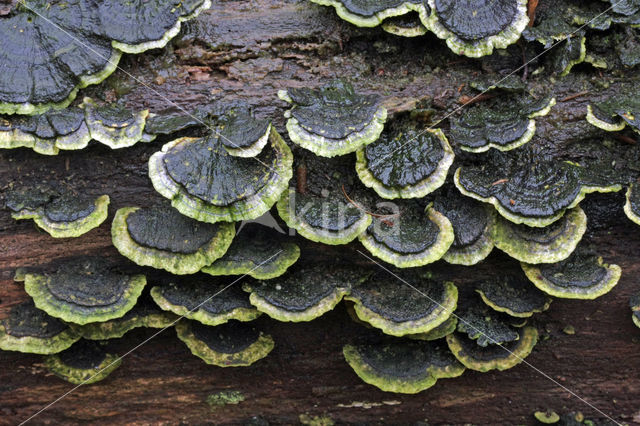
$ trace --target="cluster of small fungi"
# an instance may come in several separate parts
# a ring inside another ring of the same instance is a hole
[[[45,354],[49,370],[74,383],[98,382],[121,363],[117,355],[106,353],[99,342],[120,337],[135,327],[175,328],[178,336],[201,360],[220,367],[249,365],[268,355],[275,341],[249,323],[263,313],[278,321],[311,321],[332,309],[344,299],[351,316],[372,335],[369,343],[344,345],[344,359],[364,381],[388,392],[417,393],[434,385],[438,379],[458,377],[467,369],[482,371],[509,369],[529,355],[539,338],[531,316],[548,309],[553,298],[594,299],[610,291],[620,279],[621,268],[607,262],[583,240],[588,219],[579,204],[589,193],[627,190],[626,215],[640,225],[640,198],[632,177],[605,161],[583,164],[558,159],[536,144],[536,119],[549,113],[556,101],[548,93],[537,93],[525,83],[509,81],[479,90],[492,96],[448,118],[448,126],[428,127],[408,113],[389,117],[379,95],[358,93],[349,83],[338,79],[318,88],[288,88],[277,95],[288,104],[286,131],[296,154],[270,121],[256,118],[249,108],[235,106],[162,116],[86,99],[79,105],[69,106],[79,88],[101,81],[114,69],[121,52],[135,53],[165,44],[178,30],[181,22],[209,6],[207,1],[136,3],[144,13],[118,0],[117,13],[82,7],[86,1],[76,0],[40,8],[40,2],[28,2],[0,20],[0,34],[18,53],[33,45],[45,66],[34,67],[32,57],[9,58],[18,66],[33,72],[27,85],[9,87],[7,75],[0,76],[0,148],[30,148],[41,154],[54,155],[60,150],[85,148],[92,139],[115,149],[158,138],[167,141],[149,160],[148,171],[153,188],[167,200],[151,207],[132,206],[118,209],[110,227],[114,246],[135,264],[169,271],[176,280],[146,288],[146,277],[96,258],[72,259],[51,272],[30,268],[15,274],[33,300],[15,306],[0,324],[1,349]],[[382,1],[312,0],[335,8],[341,17],[359,26],[377,26],[396,34],[417,35],[432,30],[457,54],[485,56],[524,37],[547,45],[599,13],[592,5],[574,8],[567,0],[563,13],[541,13],[530,27],[526,1],[436,0]],[[15,219],[31,219],[54,238],[76,237],[102,224],[108,216],[109,196],[85,197],[62,185],[52,184],[10,189],[4,202]],[[329,268],[323,265],[295,265],[301,253],[293,239],[258,224],[237,225],[268,213],[274,205],[281,219],[304,238],[333,246],[357,241],[384,266]],[[482,262],[495,247],[520,262],[521,272],[500,274],[462,288],[427,267],[437,261],[470,266]],[[589,106],[585,120],[606,132],[640,131],[640,103],[632,94]],[[614,24],[632,27],[640,22],[640,5],[626,1],[628,9],[610,9],[590,26],[602,32]],[[111,60],[103,63],[76,50],[58,56],[52,40],[79,35]],[[572,37],[552,62],[561,76],[586,57],[583,35],[579,35],[577,59]],[[135,26],[141,31],[125,40],[117,25]],[[640,295],[631,301],[635,323],[640,326]],[[43,16],[71,32],[62,34],[42,21]],[[181,276],[200,272],[212,278],[185,281]],[[244,276],[240,286],[229,286],[228,276]],[[1,47],[0,61],[6,62],[8,47]],[[110,19],[106,22],[86,17],[87,13]]]

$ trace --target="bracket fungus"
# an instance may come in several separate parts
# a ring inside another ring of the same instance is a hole
[[[405,198],[422,198],[435,190],[444,184],[448,171],[454,160],[454,154],[443,132],[439,129],[428,129],[422,131],[407,125],[401,125],[396,128],[388,128],[376,142],[360,148],[357,152],[356,170],[360,179],[365,186],[373,188],[378,195],[386,199]]]
[[[111,229],[113,244],[121,254],[138,264],[166,270],[174,274],[193,274],[222,256],[231,245],[235,232],[234,223],[224,222],[211,224],[197,221],[181,214],[176,209],[164,204],[148,208],[127,207],[117,210]]]
[[[148,109],[137,112],[132,111],[121,105],[115,104],[98,105],[91,98],[85,98],[82,105],[85,111],[85,119],[92,138],[114,149],[129,147],[143,139],[144,130],[149,113]]]
[[[248,109],[244,108],[231,110],[225,115],[217,123],[220,132],[222,143],[230,154],[239,157],[254,157],[259,154],[266,145],[269,140],[272,128],[271,123],[267,120],[262,120],[256,119]]]
[[[602,258],[597,256],[586,249],[579,247],[574,253],[565,260],[556,263],[535,265],[522,263],[522,268],[527,276],[539,289],[552,296],[560,298],[577,299],[594,299],[607,293],[618,283],[621,275],[621,268],[617,265],[604,263]]]
[[[603,102],[589,105],[586,118],[589,123],[601,129],[608,131],[622,131],[627,125],[636,132],[640,134],[640,101],[636,98],[625,95],[613,97]],[[635,93],[638,89],[631,89]]]
[[[247,283],[243,284],[243,289],[250,293],[250,302],[260,311],[279,321],[290,321],[295,322],[310,321],[333,309],[351,289],[355,285],[367,277],[357,270],[328,268],[319,265],[310,267],[294,267],[280,277],[274,279]]]
[[[398,36],[409,37],[416,37],[424,35],[429,31],[421,21],[419,13],[413,12],[409,12],[409,13],[399,16],[387,18],[382,22],[381,27],[384,31]]]
[[[440,339],[456,331],[458,319],[455,315],[451,315],[448,319],[436,327],[427,332],[423,333],[409,334],[404,336],[412,339],[419,340],[433,341],[434,340]]]
[[[578,32],[577,34],[570,36],[554,49],[550,58],[551,66],[552,70],[561,77],[567,76],[575,65],[579,64],[585,61],[586,57],[586,38],[583,32]]]
[[[99,322],[121,317],[134,306],[146,283],[145,275],[129,275],[121,272],[101,258],[77,258],[65,262],[53,273],[26,273],[24,284],[25,291],[33,298],[36,307],[54,317],[81,325],[93,322]]]
[[[454,235],[454,240],[442,259],[451,264],[470,265],[477,264],[488,256],[494,247],[493,236],[496,219],[494,209],[468,197],[462,196],[456,189],[449,188],[444,192],[437,195],[434,201],[434,208],[445,216],[452,224]]]
[[[189,281],[156,286],[152,288],[150,294],[157,305],[163,310],[172,312],[182,317],[197,321],[205,325],[214,326],[225,323],[231,320],[246,321],[252,321],[262,314],[252,307],[246,294],[238,286],[234,286],[212,279],[203,281]]]
[[[6,318],[0,321],[0,349],[19,352],[43,354],[51,354],[60,352],[68,348],[81,337],[67,325],[56,318],[50,316],[45,312],[35,307],[33,301],[29,300],[11,308]]]
[[[425,25],[440,38],[446,40],[448,46],[454,53],[471,57],[479,57],[492,54],[494,48],[505,48],[518,40],[529,21],[527,14],[527,0],[507,0],[498,2],[486,0],[429,0],[428,3],[432,10],[427,23]]]
[[[427,342],[396,339],[391,341],[376,344],[346,345],[343,349],[344,357],[356,374],[364,381],[384,391],[389,392],[412,394],[418,393],[435,385],[437,380],[443,378],[452,378],[460,376],[465,370],[464,366],[458,362],[443,342]]]
[[[413,11],[420,13],[426,16],[430,10],[426,0],[353,0],[310,0],[313,2],[325,6],[331,6],[335,8],[337,14],[343,19],[359,27],[374,27],[379,25],[389,18],[401,16]]]
[[[534,149],[525,148],[505,153],[498,151],[491,152],[490,156],[482,165],[461,167],[456,171],[454,179],[456,187],[465,195],[493,205],[502,216],[514,223],[537,227],[546,227],[562,217],[567,209],[575,207],[590,192],[615,192],[621,190],[621,184],[615,179],[610,179],[606,172],[593,167],[584,167],[574,163],[554,160]]]
[[[442,214],[430,205],[425,209],[415,201],[408,201],[397,205],[398,211],[393,213],[389,216],[375,217],[364,233],[359,236],[359,240],[366,249],[375,256],[397,267],[404,268],[422,266],[436,261],[442,258],[454,241],[454,232],[450,221]]]
[[[411,287],[391,279],[387,274],[377,273],[353,287],[345,299],[354,302],[354,311],[359,319],[366,322],[390,335],[399,336],[429,332],[445,322],[456,308],[458,297],[458,291],[455,285],[451,282],[425,274],[412,273],[410,281]]]
[[[74,384],[82,385],[95,383],[104,379],[120,366],[122,360],[119,356],[106,352],[100,343],[85,340],[81,340],[70,348],[58,354],[50,355],[46,356],[44,360],[45,365],[49,371],[62,379]]]
[[[291,109],[285,113],[289,137],[295,143],[319,156],[330,157],[348,154],[378,139],[383,129],[387,116],[386,108],[381,105],[379,95],[365,95],[356,93],[351,84],[341,80],[335,80],[318,89],[300,88],[292,88],[278,92],[279,98],[293,105]]]
[[[530,317],[535,313],[542,312],[548,309],[551,303],[552,299],[534,286],[524,276],[507,275],[481,281],[477,285],[476,291],[478,292],[485,303],[493,309],[499,312],[503,312],[515,317],[525,318]]]
[[[473,340],[469,339],[458,333],[451,334],[446,337],[448,346],[459,362],[469,369],[484,372],[496,369],[502,371],[513,367],[519,363],[530,354],[538,339],[538,332],[534,327],[526,326],[517,330],[518,339],[504,344],[481,347]]]
[[[73,0],[62,2],[49,2],[27,0],[13,7],[8,14],[0,16],[0,37],[3,41],[0,51],[0,68],[4,70],[0,77],[0,114],[40,114],[51,108],[64,108],[75,98],[79,89],[102,81],[117,69],[122,52],[138,53],[151,48],[162,47],[179,32],[181,22],[194,17],[211,5],[210,0],[167,1],[161,0],[134,2],[118,0],[96,4],[90,0]]]
[[[630,220],[639,225],[640,225],[640,197],[637,190],[636,191],[636,186],[632,184],[629,187],[626,193],[626,201],[623,208],[625,213]]]
[[[640,327],[640,292],[631,296],[629,303],[630,303],[630,307],[632,311],[632,319],[634,323],[637,327]]]
[[[185,343],[192,353],[207,363],[222,367],[229,367],[248,366],[265,357],[270,353],[274,346],[274,342],[271,336],[262,333],[250,325],[235,321],[214,327],[207,326],[197,322],[182,320],[175,325],[178,337]]]
[[[547,98],[535,99],[527,95],[512,95],[508,96],[499,96],[490,101],[468,107],[458,119],[451,119],[450,137],[462,150],[473,152],[484,152],[492,148],[502,151],[508,151],[520,147],[532,139],[536,130],[536,123],[535,118],[547,115],[555,103],[555,98]]]
[[[263,280],[275,278],[285,273],[298,259],[300,255],[300,248],[295,244],[280,238],[274,232],[270,232],[267,227],[256,224],[247,224],[239,232],[225,254],[210,265],[202,268],[202,272],[215,276],[224,275],[248,275],[256,279]]]
[[[109,195],[103,195],[96,198],[74,194],[71,190],[67,189],[58,190],[52,186],[35,185],[37,186],[18,188],[8,191],[5,204],[11,212],[11,217],[17,220],[26,219],[33,219],[37,226],[55,238],[64,238],[77,237],[97,227],[105,221],[108,215]]]
[[[495,245],[511,257],[523,262],[532,264],[557,262],[565,259],[573,252],[582,238],[587,228],[587,216],[581,208],[577,206],[569,210],[558,220],[545,227],[531,227],[524,224],[515,224],[503,218],[498,218],[495,228],[494,237]]]
[[[458,318],[457,328],[457,332],[466,335],[466,338],[475,341],[476,345],[484,348],[491,345],[498,345],[515,341],[519,339],[519,335],[516,328],[510,324],[510,320],[507,315],[497,312],[481,301],[479,297],[475,297],[471,299],[461,300],[459,309],[455,313]]]
[[[180,138],[166,144],[149,159],[149,175],[156,190],[165,197],[171,200],[173,206],[184,215],[204,222],[235,221],[255,219],[268,211],[280,197],[292,175],[292,152],[277,131],[271,125],[268,145],[256,157],[240,157],[229,154],[219,132],[213,132],[206,136],[198,138],[188,137]]]

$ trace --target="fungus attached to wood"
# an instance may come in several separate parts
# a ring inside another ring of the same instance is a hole
[[[160,152],[153,154],[149,161],[149,175],[156,190],[162,195],[172,201],[172,205],[184,215],[205,222],[234,221],[255,219],[270,209],[287,187],[288,182],[292,175],[292,153],[275,128],[271,127],[268,146],[254,157],[245,158],[232,155],[227,151],[220,134],[214,132],[202,138],[183,137],[165,144]]]
[[[530,317],[535,313],[542,312],[548,309],[551,303],[552,299],[534,286],[524,276],[506,275],[480,281],[477,285],[476,291],[479,293],[483,301],[494,310],[506,313],[512,316],[524,318]]]
[[[455,239],[442,259],[451,264],[470,265],[477,264],[488,256],[494,247],[493,235],[496,218],[495,211],[490,207],[462,195],[454,189],[448,188],[446,192],[436,195],[434,202],[434,208],[448,218],[452,225]]]
[[[121,272],[101,258],[76,258],[61,264],[55,273],[26,273],[24,282],[25,290],[33,299],[36,307],[45,311],[50,315],[68,322],[83,324],[105,321],[121,317],[134,306],[146,283],[145,275],[129,275]]]
[[[151,288],[151,297],[163,310],[172,312],[182,317],[197,321],[205,325],[214,326],[228,322],[229,320],[252,321],[262,314],[252,307],[246,294],[238,286],[210,278],[209,280],[201,281],[188,281],[158,286]]]
[[[235,224],[226,222],[210,224],[197,221],[181,214],[175,209],[167,205],[161,205],[148,208],[125,207],[118,210],[113,221],[111,230],[113,243],[121,254],[138,264],[166,270],[174,274],[193,274],[222,256],[231,245],[235,232]]]
[[[554,263],[566,259],[576,248],[587,228],[587,217],[581,208],[577,206],[567,211],[567,213],[558,220],[545,227],[532,227],[522,224],[515,224],[503,218],[498,218],[495,229],[494,236],[495,245],[511,257],[523,262],[532,264],[545,263]]]
[[[211,327],[197,322],[182,320],[175,325],[178,337],[185,343],[192,353],[207,363],[221,367],[229,367],[248,366],[267,356],[274,346],[274,342],[271,336],[262,333],[250,325],[234,321],[215,327]]]
[[[535,99],[527,95],[513,95],[509,96],[499,96],[491,100],[488,104],[485,102],[466,108],[460,118],[451,120],[450,138],[463,150],[473,152],[483,152],[493,148],[503,151],[515,149],[529,142],[534,136],[536,129],[536,117],[547,115],[555,103],[555,98]]]
[[[98,105],[91,98],[84,98],[83,105],[85,112],[85,120],[90,132],[92,139],[96,140],[114,149],[129,147],[140,141],[143,137],[146,120],[149,114],[149,110],[143,110],[139,112],[134,112],[121,105],[115,104]]]
[[[567,76],[575,65],[579,64],[585,61],[586,55],[586,38],[583,32],[578,32],[577,34],[573,34],[557,46],[555,46],[550,57],[551,67],[553,71],[561,77]]]
[[[446,217],[430,205],[425,209],[415,201],[408,201],[397,205],[399,212],[393,212],[387,217],[376,217],[359,239],[365,248],[375,256],[397,267],[403,268],[423,266],[441,259],[454,241],[454,232],[451,223]]]
[[[118,356],[113,354],[107,353],[100,343],[85,340],[81,340],[70,348],[58,354],[45,356],[44,362],[48,370],[60,378],[74,384],[81,385],[94,383],[104,379],[120,366],[122,359]]]
[[[440,38],[446,40],[448,46],[454,53],[471,57],[479,57],[492,54],[494,48],[504,48],[516,42],[527,25],[529,21],[527,14],[527,0],[506,0],[498,2],[483,0],[429,0],[428,3],[432,10],[426,26]]]
[[[75,98],[79,89],[102,81],[117,69],[122,52],[138,53],[151,48],[162,47],[179,32],[181,22],[192,18],[211,5],[210,0],[192,0],[185,2],[158,0],[139,2],[130,2],[122,0],[103,2],[97,5],[91,0],[72,0],[63,2],[22,1],[6,14],[0,17],[0,37],[3,41],[0,51],[0,69],[5,70],[0,76],[0,113],[39,114],[53,107],[64,108]]]
[[[554,297],[574,299],[594,299],[607,293],[618,283],[621,275],[621,268],[617,265],[604,263],[602,259],[586,249],[578,248],[573,254],[566,259],[557,263],[533,265],[524,263],[520,265],[529,279],[541,290]]]
[[[278,96],[292,105],[291,109],[284,114],[288,118],[287,129],[290,139],[297,144],[319,156],[330,157],[348,154],[378,139],[383,129],[387,114],[385,107],[380,104],[379,96],[358,94],[349,83],[340,80],[336,80],[316,90],[307,88],[293,88],[279,91]]]
[[[29,300],[11,308],[6,318],[0,321],[0,349],[4,350],[43,354],[51,354],[60,352],[68,348],[75,342],[80,339],[80,335],[58,319],[50,316],[45,312],[35,307],[33,301]]]
[[[619,131],[628,126],[636,132],[640,134],[640,100],[633,96],[622,95],[610,98],[606,101],[589,105],[586,118],[589,123],[601,129],[608,131]],[[631,89],[635,94],[636,88]]]
[[[412,394],[418,393],[431,387],[441,378],[452,378],[460,376],[465,370],[464,366],[458,362],[443,342],[429,342],[396,339],[376,344],[346,345],[343,349],[344,357],[356,374],[364,381],[384,391],[389,392]]]
[[[424,35],[429,31],[420,20],[419,13],[413,12],[409,12],[409,13],[399,16],[387,18],[382,22],[381,27],[383,30],[391,34],[406,37],[416,37]]]
[[[95,198],[87,196],[78,195],[67,189],[58,190],[50,186],[39,186],[18,188],[8,191],[5,206],[12,212],[11,217],[17,220],[26,219],[33,219],[37,226],[55,238],[64,238],[77,237],[99,226],[107,218],[109,201],[109,195],[103,195]]]
[[[243,284],[244,291],[250,292],[250,302],[260,311],[279,321],[288,321],[299,322],[312,320],[333,309],[351,289],[355,285],[366,277],[360,271],[354,270],[329,268],[321,265],[301,268],[295,266],[282,276],[274,279]]]
[[[379,25],[388,18],[401,16],[413,11],[420,13],[426,16],[430,10],[426,0],[320,0],[310,0],[313,2],[325,6],[333,6],[339,17],[359,27],[374,27]]]
[[[477,297],[469,300],[462,300],[460,308],[455,313],[458,318],[457,331],[465,335],[479,346],[483,348],[492,345],[498,345],[515,341],[519,339],[519,335],[516,329],[511,325],[508,316],[492,310]]]
[[[637,327],[640,327],[640,292],[637,293],[631,296],[629,303],[632,311],[632,319],[634,323]]]
[[[455,315],[451,315],[448,319],[438,326],[427,332],[423,333],[409,334],[405,336],[412,339],[430,341],[440,339],[456,331],[458,319]]]
[[[469,369],[484,372],[492,370],[505,370],[513,367],[521,362],[530,354],[538,339],[538,331],[533,327],[527,326],[518,330],[518,339],[501,345],[489,345],[485,347],[479,346],[474,340],[470,339],[459,333],[455,333],[451,334],[446,337],[449,348],[459,362]]]
[[[231,110],[220,119],[216,124],[219,130],[222,143],[230,154],[239,157],[254,157],[259,154],[269,141],[272,125],[268,120],[259,120],[254,117],[250,110],[243,108]]]
[[[434,191],[444,184],[449,169],[454,159],[454,154],[443,132],[439,129],[428,129],[424,131],[408,125],[401,125],[392,128],[388,128],[376,142],[361,148],[357,152],[356,170],[360,179],[366,186],[374,189],[378,195],[386,199],[405,198],[421,198]]]
[[[225,254],[210,265],[202,268],[202,272],[215,276],[224,275],[248,275],[256,279],[270,279],[275,278],[285,273],[289,267],[297,261],[300,255],[300,248],[295,244],[278,237],[276,233],[263,226],[256,224],[247,224],[240,231]]]
[[[394,280],[386,273],[379,272],[353,287],[345,299],[355,302],[354,310],[360,320],[364,321],[390,335],[399,336],[429,332],[445,322],[456,308],[458,296],[457,288],[453,283],[439,278],[416,273],[412,274],[409,280],[410,286],[405,285],[401,282]]]

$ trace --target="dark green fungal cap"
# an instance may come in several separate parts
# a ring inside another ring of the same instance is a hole
[[[381,197],[389,199],[400,198],[421,198],[432,192],[444,184],[449,169],[454,159],[454,154],[445,136],[440,129],[429,129],[425,132],[405,123],[386,130],[376,142],[361,148],[357,152],[356,170],[360,179],[366,186],[374,189]]]
[[[290,139],[297,144],[319,156],[330,157],[347,154],[355,151],[361,147],[377,140],[383,129],[387,114],[377,95],[363,95],[356,93],[350,84],[341,80],[335,80],[317,90],[306,88],[294,88],[279,91],[278,96],[292,105],[292,109],[286,112],[287,121],[287,129]]]
[[[590,192],[614,192],[622,189],[619,180],[596,168],[586,168],[574,163],[553,160],[543,153],[526,148],[508,152],[492,151],[485,162],[478,166],[463,166],[455,172],[455,185],[465,195],[493,205],[503,217],[514,223],[537,227],[546,227],[562,217],[567,209],[575,207]]]
[[[558,220],[545,227],[531,227],[524,224],[515,224],[503,218],[498,218],[495,229],[494,236],[495,245],[510,256],[520,261],[533,264],[544,263],[554,263],[566,259],[576,248],[587,228],[587,217],[581,208],[577,206],[567,211],[567,213]]]
[[[245,283],[242,288],[251,293],[250,302],[260,311],[279,321],[291,321],[296,322],[313,320],[334,308],[350,290],[354,286],[365,279],[367,275],[358,270],[329,268],[325,264],[309,267],[294,267],[278,278],[262,281]]]
[[[459,333],[455,333],[451,334],[446,337],[449,348],[456,358],[467,368],[478,371],[485,372],[492,370],[505,370],[513,367],[519,363],[530,354],[538,339],[538,331],[533,327],[527,326],[518,330],[519,339],[500,345],[490,345],[483,347],[476,344],[476,341],[470,339]]]
[[[134,112],[121,105],[115,104],[98,105],[91,98],[84,98],[83,105],[85,112],[85,120],[90,132],[92,138],[114,149],[129,147],[142,140],[147,117],[149,114],[149,110],[143,110],[139,112]]]
[[[62,264],[55,273],[49,273],[41,274],[29,273],[25,275],[25,290],[34,300],[36,307],[57,318],[78,324],[105,321],[122,316],[134,306],[146,283],[145,275],[127,275],[117,270],[101,258],[86,257],[73,259]]]
[[[344,357],[354,371],[363,381],[387,392],[414,394],[430,388],[436,383],[437,379],[458,377],[466,370],[451,353],[443,342],[427,342],[395,339],[381,343],[355,346],[347,345],[343,348]]]
[[[182,113],[158,114],[150,113],[147,119],[144,131],[153,139],[158,135],[168,135],[192,128],[203,127],[206,125],[207,111],[203,110],[196,110],[190,113]]]
[[[434,208],[429,205],[426,210],[416,202],[410,201],[397,204],[398,212],[390,211],[390,215],[374,218],[372,224],[367,227],[366,232],[360,235],[359,239],[365,248],[375,256],[390,264],[402,268],[422,266],[436,261],[443,257],[451,245],[454,239],[454,234],[452,226],[448,219]]]
[[[267,356],[274,346],[273,339],[249,325],[234,321],[215,327],[207,326],[197,322],[182,320],[175,326],[178,337],[187,345],[192,353],[207,363],[222,367],[230,367],[247,366]]]
[[[5,205],[12,213],[12,217],[17,220],[26,219],[33,219],[37,226],[45,231],[55,238],[62,238],[77,237],[99,226],[107,218],[109,201],[109,195],[103,195],[96,198],[78,195],[66,188],[59,190],[49,186],[35,186],[18,188],[8,191]]]
[[[250,220],[258,217],[270,209],[284,191],[291,176],[292,155],[290,149],[272,126],[268,145],[256,157],[244,158],[231,155],[223,145],[219,134],[213,133],[201,138],[180,138],[164,145],[161,151],[152,155],[149,161],[149,175],[155,188],[159,193],[172,201],[172,205],[186,216],[205,222]]]
[[[407,37],[416,37],[424,35],[429,31],[422,23],[420,19],[420,12],[409,12],[409,13],[399,16],[387,18],[382,22],[381,27],[383,30],[391,34]]]
[[[494,210],[489,207],[470,198],[462,196],[459,192],[452,188],[448,189],[434,198],[434,208],[448,218],[452,225],[455,239],[442,259],[451,264],[472,265],[477,264],[488,256],[494,247],[493,236],[496,218]]]
[[[535,117],[543,116],[547,114],[555,103],[555,98],[535,99],[526,95],[513,95],[509,96],[499,96],[487,103],[477,104],[465,109],[460,118],[451,120],[450,138],[463,150],[473,152],[483,152],[493,148],[503,151],[507,151],[522,146],[532,139],[536,130]]]
[[[199,222],[183,215],[167,204],[148,208],[127,207],[118,210],[113,221],[111,230],[113,243],[120,253],[140,265],[163,269],[175,274],[193,274],[222,256],[227,250],[232,242],[235,232],[234,224],[226,222],[212,224]]]
[[[11,308],[8,317],[0,321],[0,349],[30,353],[47,354],[57,353],[68,348],[81,337],[61,321],[36,308],[33,301],[29,300]]]
[[[507,0],[498,2],[487,0],[429,0],[428,4],[431,8],[432,12],[427,22],[422,22],[441,39],[446,39],[447,44],[454,53],[471,57],[479,57],[492,54],[494,48],[504,48],[517,41],[528,23],[526,0]]]
[[[213,279],[203,281],[189,281],[153,287],[151,291],[151,295],[156,304],[164,310],[172,312],[182,317],[198,321],[209,326],[214,326],[225,323],[230,320],[251,321],[255,319],[261,314],[252,307],[247,296],[237,284],[229,286],[229,282]]]
[[[179,318],[174,314],[160,309],[151,301],[146,298],[140,301],[129,311],[122,317],[107,321],[86,324],[81,326],[70,323],[71,328],[86,340],[105,340],[123,337],[127,332],[136,328],[144,327],[149,328],[164,328],[172,326]]]
[[[58,354],[46,356],[44,361],[46,366],[50,372],[62,379],[74,384],[90,384],[103,380],[116,369],[120,366],[122,359],[116,355],[107,353],[99,343],[83,340],[81,340],[70,348]]]
[[[635,294],[630,298],[630,305],[632,312],[632,319],[634,323],[637,327],[640,327],[640,292]]]
[[[256,279],[272,279],[285,273],[287,269],[297,261],[300,255],[300,250],[297,245],[278,237],[276,233],[263,226],[256,224],[247,224],[242,228],[225,254],[211,265],[202,268],[202,272],[215,276],[222,275],[248,275]]]
[[[551,66],[552,71],[562,77],[568,75],[573,67],[574,66],[583,62],[586,57],[586,38],[583,32],[579,32],[574,34],[558,45],[553,51],[550,58]]]
[[[253,157],[259,154],[268,142],[271,131],[271,123],[267,120],[259,120],[254,117],[250,110],[243,108],[229,111],[217,124],[221,137],[222,144],[231,155],[242,157]]]
[[[605,0],[611,3],[611,8],[613,12],[623,15],[633,15],[640,12],[640,0]]]
[[[636,97],[623,95],[610,98],[606,101],[588,106],[588,110],[586,118],[588,122],[597,127],[607,131],[621,131],[627,126],[640,134],[640,100]],[[635,92],[638,90],[631,89]]]
[[[64,108],[75,98],[79,89],[102,81],[116,69],[122,52],[138,53],[150,48],[162,47],[178,33],[181,21],[194,17],[202,10],[210,6],[210,0],[191,0],[184,2],[157,0],[141,2],[130,2],[122,0],[105,1],[96,6],[92,0],[72,0],[61,2],[50,2],[39,0],[28,0],[13,8],[7,15],[0,16],[0,37],[3,41],[0,51],[0,66],[4,71],[0,77],[0,113],[13,114],[40,114],[51,108]]]
[[[529,317],[538,312],[542,312],[548,309],[552,300],[544,293],[531,284],[524,276],[507,275],[485,280],[478,283],[476,290],[487,305],[499,312],[504,312],[512,316],[519,317]]]
[[[365,281],[353,287],[345,299],[355,302],[354,310],[359,319],[368,323],[388,334],[396,336],[429,332],[440,325],[448,319],[456,308],[458,295],[457,287],[451,282],[417,273],[412,273],[408,280],[411,286],[404,285],[393,279],[386,273],[376,273]]]
[[[430,10],[426,0],[325,0],[311,0],[312,2],[326,6],[333,6],[340,17],[346,21],[360,27],[375,27],[384,21],[388,18],[405,15],[411,11],[417,12],[426,18]]]
[[[438,326],[427,332],[423,333],[409,334],[404,336],[412,339],[430,341],[440,339],[456,331],[458,319],[453,315],[446,320]]]
[[[566,259],[557,263],[534,265],[524,263],[520,264],[528,278],[541,290],[554,297],[574,299],[594,299],[609,292],[617,283],[621,275],[621,268],[617,265],[604,264],[602,258],[583,248],[578,248],[573,254]]]
[[[475,341],[478,346],[485,347],[492,345],[499,345],[505,343],[512,342],[520,338],[516,329],[510,325],[508,317],[496,312],[480,301],[480,298],[475,298],[471,300],[465,300],[462,306],[455,313],[458,318],[457,330],[461,333],[465,334],[468,338]]]

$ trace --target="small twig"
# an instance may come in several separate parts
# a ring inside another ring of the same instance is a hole
[[[398,216],[398,214],[390,214],[386,215],[378,214],[370,212],[365,209],[360,205],[349,197],[346,192],[346,191],[343,184],[342,186],[342,190],[343,194],[350,204],[351,204],[356,208],[368,214],[373,217],[384,219],[392,218]]]
[[[305,164],[300,164],[296,170],[296,182],[297,192],[304,195],[307,191],[307,168]]]
[[[504,178],[496,181],[491,184],[493,186],[505,183],[509,181],[509,179],[508,178]]]
[[[461,96],[458,100],[458,102],[464,105],[467,105],[491,99],[497,96],[498,95],[492,94],[483,93],[472,97],[472,96],[465,95]]]
[[[533,27],[535,19],[536,13],[536,9],[538,5],[538,0],[529,0],[528,3],[528,10],[527,12],[529,20],[528,27]]]
[[[588,91],[583,91],[572,95],[570,95],[560,100],[560,102],[566,102],[577,98],[588,94],[591,93]]]
[[[620,134],[616,135],[615,134],[615,138],[620,141],[625,143],[634,145],[637,144],[637,141],[633,138],[629,136]]]

